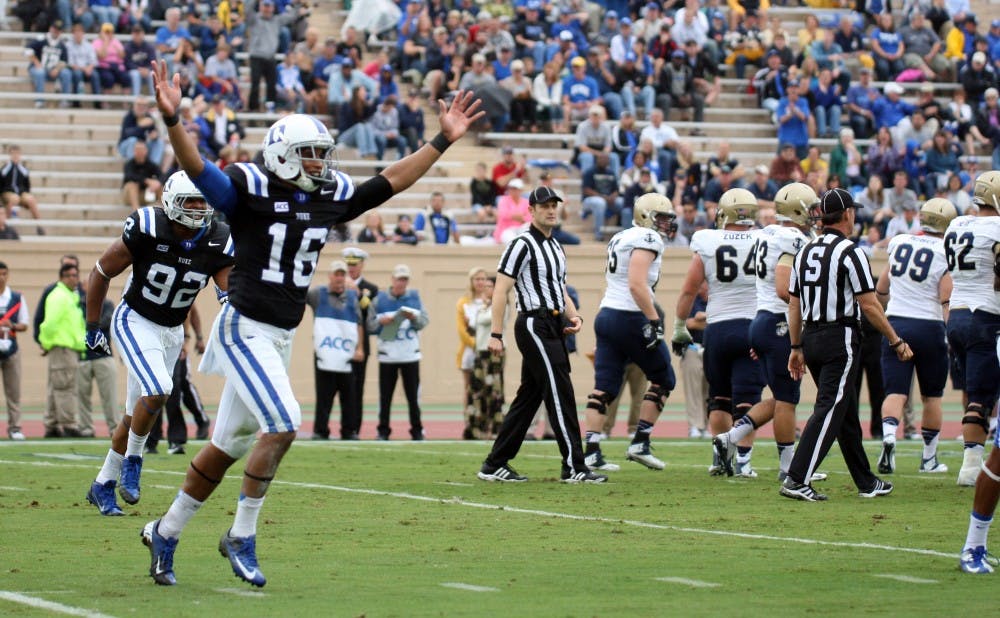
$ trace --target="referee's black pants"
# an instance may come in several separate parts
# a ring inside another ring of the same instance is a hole
[[[342,439],[356,439],[360,428],[360,414],[355,414],[354,376],[352,372],[336,372],[323,370],[314,365],[316,402],[313,434],[327,439],[330,433],[329,421],[334,399],[339,393],[341,408],[341,428],[340,433]]]
[[[167,422],[167,440],[170,445],[181,445],[186,444],[188,435],[186,424],[181,406],[182,402],[192,415],[198,428],[207,428],[210,423],[210,419],[205,412],[198,391],[190,379],[190,367],[186,357],[180,357],[176,360],[172,377],[173,388],[163,408],[163,413],[158,416],[150,432],[147,444],[155,448],[163,436],[162,422],[165,415]]]
[[[807,483],[827,454],[836,438],[856,487],[866,491],[876,482],[862,444],[862,433],[858,413],[858,399],[855,384],[860,364],[860,333],[857,327],[834,324],[806,325],[802,339],[805,361],[818,390],[814,410],[803,431],[789,470],[789,478],[800,483]]]
[[[571,473],[587,471],[581,446],[580,430],[573,387],[570,377],[570,363],[562,331],[564,324],[560,316],[527,316],[519,313],[514,329],[517,346],[522,355],[521,383],[499,430],[498,436],[486,461],[487,465],[493,467],[505,465],[516,456],[524,440],[532,420],[540,405],[544,403],[548,416],[549,426],[556,437],[562,458],[562,469]]]

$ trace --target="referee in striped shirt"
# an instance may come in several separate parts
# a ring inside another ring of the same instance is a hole
[[[909,347],[894,331],[875,296],[875,284],[867,257],[848,237],[854,230],[856,204],[848,191],[837,188],[824,194],[813,215],[823,223],[823,234],[807,244],[796,256],[791,276],[788,321],[791,346],[788,368],[793,378],[800,380],[809,369],[818,390],[814,410],[805,427],[780,493],[791,498],[809,501],[825,500],[826,496],[815,491],[809,482],[836,438],[860,497],[870,498],[890,494],[893,485],[874,476],[863,448],[857,394],[854,385],[859,368],[861,310],[875,328],[886,337],[900,360],[905,361],[913,357]]]
[[[585,464],[573,387],[570,378],[570,364],[564,336],[580,332],[583,322],[566,290],[566,260],[562,247],[551,233],[558,223],[558,205],[562,200],[550,187],[540,186],[529,195],[530,227],[508,244],[500,260],[492,304],[492,325],[489,349],[495,355],[504,354],[503,325],[511,286],[516,290],[518,316],[514,328],[515,341],[523,356],[520,386],[504,420],[492,449],[477,476],[484,481],[523,482],[528,478],[517,473],[509,464],[519,451],[536,411],[543,402],[560,450],[562,462],[561,481],[569,483],[601,483],[607,480],[606,476],[591,472]]]

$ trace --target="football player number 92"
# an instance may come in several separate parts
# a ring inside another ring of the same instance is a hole
[[[293,259],[292,283],[298,287],[308,287],[318,259],[319,253],[323,246],[328,233],[326,228],[318,227],[316,228],[307,228],[304,232],[299,246]],[[268,228],[268,232],[272,239],[268,268],[263,270],[261,275],[262,281],[278,284],[284,284],[286,275],[281,269],[282,262],[281,258],[286,240],[287,225],[283,223],[274,223]]]
[[[143,297],[156,305],[165,305],[170,298],[175,281],[177,272],[172,266],[155,263],[149,269],[146,282],[142,290]],[[208,275],[189,270],[181,279],[182,286],[176,291],[170,304],[170,308],[184,308],[190,306],[197,294],[207,283]]]

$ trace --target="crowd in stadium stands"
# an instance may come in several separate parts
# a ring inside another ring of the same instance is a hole
[[[746,186],[766,205],[781,184],[804,181],[820,191],[842,185],[859,196],[902,183],[919,199],[947,195],[964,211],[978,150],[992,152],[991,168],[1000,168],[1000,115],[997,71],[1000,66],[1000,19],[983,28],[965,0],[908,0],[889,14],[889,3],[858,3],[835,0],[803,0],[803,5],[830,10],[805,14],[803,27],[792,35],[764,0],[602,0],[516,0],[510,3],[467,0],[399,0],[399,23],[378,33],[353,29],[324,39],[308,23],[308,6],[293,0],[216,1],[173,6],[166,0],[20,1],[14,12],[33,6],[45,8],[24,23],[45,35],[28,43],[31,80],[39,93],[52,81],[65,93],[150,92],[149,60],[159,56],[178,72],[187,98],[184,120],[205,156],[223,165],[252,156],[240,146],[239,111],[294,111],[324,114],[342,144],[368,159],[382,159],[388,150],[400,158],[424,144],[423,94],[433,101],[461,88],[474,90],[488,114],[478,130],[565,134],[581,177],[580,216],[593,218],[594,238],[604,238],[607,226],[631,224],[631,204],[643,191],[657,190],[672,198],[679,212],[691,205],[713,226],[717,196],[732,186]],[[727,66],[771,117],[778,141],[772,164],[745,169],[720,145],[719,161],[702,161],[670,120],[683,120],[691,137],[704,135],[705,110],[718,103]],[[497,224],[510,182],[481,170],[471,182],[471,209],[478,224]],[[877,209],[861,211],[859,235],[881,244],[910,217],[911,203],[891,203],[886,196]],[[147,140],[149,160],[169,169],[155,124],[132,127],[126,115],[118,150],[129,161],[135,140]],[[239,65],[248,64],[250,92],[240,90]],[[906,82],[921,82],[915,102],[904,96]],[[365,235],[377,240],[395,237],[370,224]],[[522,156],[517,177],[527,183]],[[78,100],[64,99],[60,106],[81,105]],[[376,52],[363,59],[363,43]]]

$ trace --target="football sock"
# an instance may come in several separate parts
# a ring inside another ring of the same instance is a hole
[[[646,443],[650,442],[650,435],[654,425],[652,422],[640,419],[638,423],[634,437],[632,441],[633,444]]]
[[[125,456],[117,453],[112,449],[110,449],[95,481],[102,485],[111,479],[117,483],[119,478],[123,460]]]
[[[742,463],[746,463],[750,461],[752,453],[752,447],[737,446],[737,462]]]
[[[922,436],[924,444],[922,458],[926,460],[935,456],[937,449],[940,430],[930,429],[922,429]]]
[[[129,432],[125,457],[136,456],[142,457],[144,448],[148,435],[139,436],[130,429]]]
[[[886,443],[894,444],[896,440],[896,433],[899,423],[898,419],[890,417],[885,417],[882,422],[883,438],[883,442]]]
[[[974,548],[980,546],[986,546],[988,532],[993,518],[981,515],[972,510],[970,517],[970,523],[964,548]]]
[[[746,415],[739,419],[733,427],[728,433],[732,442],[739,442],[745,438],[754,431],[755,425],[748,415]]]
[[[981,460],[985,449],[984,445],[972,442],[968,442],[964,442],[964,451],[973,451],[973,454],[977,454]]]
[[[261,507],[264,501],[264,497],[256,498],[247,497],[241,494],[239,499],[234,523],[229,534],[235,537],[248,537],[256,534],[256,526]]]
[[[594,431],[586,431],[586,443],[598,443],[602,440],[603,436],[602,432]]]
[[[794,454],[794,443],[790,442],[791,443],[778,443],[777,446],[779,457],[779,470],[787,474]]]
[[[194,499],[183,491],[179,491],[167,512],[161,519],[158,528],[159,535],[169,538],[177,538],[183,529],[194,515],[199,510],[203,503]]]

